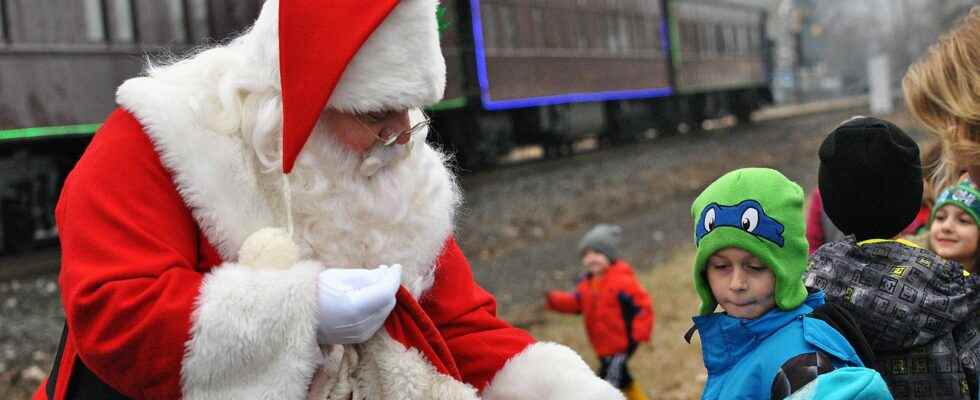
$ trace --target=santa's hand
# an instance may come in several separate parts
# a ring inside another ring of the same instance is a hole
[[[381,327],[395,305],[395,294],[400,286],[401,276],[401,266],[397,264],[389,267],[384,265],[372,270],[360,269],[326,269],[319,274],[318,285],[318,300],[319,312],[318,341],[322,344],[355,344],[365,342]]]

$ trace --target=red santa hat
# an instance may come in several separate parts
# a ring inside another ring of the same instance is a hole
[[[280,73],[283,109],[283,173],[289,173],[324,108],[329,107],[340,111],[356,113],[407,109],[432,104],[440,100],[444,92],[446,68],[439,44],[436,10],[438,0],[267,0],[279,2],[278,27]],[[265,7],[263,12],[268,12],[276,7]],[[259,17],[260,22],[275,19]]]

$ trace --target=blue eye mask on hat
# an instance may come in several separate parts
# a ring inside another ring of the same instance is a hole
[[[697,243],[706,235],[719,227],[733,227],[749,233],[761,239],[765,239],[781,247],[785,244],[783,236],[784,226],[779,222],[767,215],[759,202],[752,200],[746,200],[733,206],[725,206],[714,203],[709,204],[703,210],[696,228]]]

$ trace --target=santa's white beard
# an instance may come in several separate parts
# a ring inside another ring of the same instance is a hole
[[[403,268],[403,284],[416,296],[432,285],[434,263],[452,229],[454,213],[461,199],[456,184],[445,163],[445,157],[424,142],[424,136],[415,137],[407,146],[411,146],[404,158],[398,157],[371,176],[360,173],[363,157],[346,148],[318,126],[303,149],[290,176],[291,198],[295,230],[294,237],[303,254],[336,268],[373,268],[379,265],[401,264]],[[274,186],[275,172],[264,175],[269,186]]]

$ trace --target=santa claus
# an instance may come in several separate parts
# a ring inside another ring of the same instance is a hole
[[[420,108],[442,98],[446,71],[438,41],[435,0],[268,0],[253,28],[231,42],[166,65],[150,65],[146,76],[129,80],[118,89],[119,109],[109,117],[67,180],[57,211],[63,255],[60,279],[67,326],[52,374],[36,393],[35,399],[95,398],[296,399],[620,399],[619,391],[595,377],[578,355],[562,345],[539,342],[496,317],[494,298],[475,283],[468,264],[452,237],[454,212],[461,199],[444,155],[426,144],[427,121]]]

